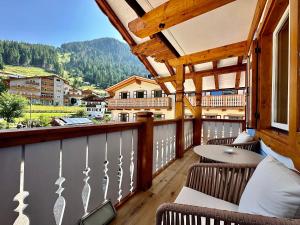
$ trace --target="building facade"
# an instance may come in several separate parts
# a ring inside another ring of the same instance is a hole
[[[33,104],[52,105],[64,105],[64,89],[65,81],[57,75],[53,75],[49,76],[41,76],[21,78],[11,78],[9,81],[9,93],[21,95],[30,99]]]
[[[66,83],[64,85],[64,105],[74,106],[78,106],[82,104],[82,102],[81,100],[83,96],[82,90],[75,88],[70,85]]]
[[[136,119],[137,112],[144,111],[150,111],[154,113],[155,119],[173,119],[174,117],[173,104],[174,106],[174,99],[165,95],[160,86],[153,80],[137,76],[132,76],[127,79],[116,84],[110,87],[105,90],[110,94],[111,97],[108,101],[108,108],[111,112],[112,120],[115,121],[122,121],[124,122],[135,121]]]
[[[85,97],[81,99],[82,103],[85,105],[85,109],[87,114],[90,118],[94,118],[101,119],[103,118],[106,112],[107,104],[106,102],[107,98],[105,97],[101,97],[95,94],[91,94],[91,95]]]

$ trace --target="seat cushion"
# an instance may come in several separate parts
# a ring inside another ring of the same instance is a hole
[[[249,181],[241,197],[239,208],[239,212],[282,218],[300,218],[300,175],[295,171],[291,170],[277,160],[270,156],[267,156],[257,167]]]
[[[253,137],[248,134],[248,133],[244,131],[245,132],[240,133],[237,137],[233,142],[233,144],[241,144],[246,143],[252,141],[253,141]]]
[[[183,187],[180,192],[175,201],[175,203],[188,205],[204,207],[230,211],[238,211],[238,205],[233,204],[229,202],[213,197],[203,193],[187,187]]]

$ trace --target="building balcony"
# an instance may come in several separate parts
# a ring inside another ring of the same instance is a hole
[[[202,107],[213,108],[230,108],[245,107],[246,105],[246,96],[244,95],[240,95],[236,94],[238,95],[230,95],[210,96],[202,96]],[[196,104],[196,100],[195,96],[188,96],[188,98],[192,105],[195,106]]]
[[[109,110],[118,109],[166,109],[171,109],[172,107],[172,99],[169,97],[160,97],[158,98],[140,98],[120,99],[109,99],[108,102],[108,108]]]

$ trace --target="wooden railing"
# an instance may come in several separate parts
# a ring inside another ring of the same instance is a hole
[[[137,164],[138,130],[142,123],[127,123],[114,125],[56,128],[29,130],[24,131],[0,133],[0,177],[1,181],[0,196],[1,201],[0,206],[1,211],[0,216],[1,224],[11,224],[24,225],[35,224],[77,224],[80,217],[94,209],[106,199],[111,199],[114,204],[118,204],[135,190],[137,185]]]
[[[218,96],[203,96],[202,99],[202,107],[243,107],[246,105],[245,96],[246,95],[222,95]],[[193,106],[195,106],[196,105],[196,101],[195,96],[189,96],[188,98]]]
[[[184,151],[192,147],[194,142],[194,119],[186,119],[182,127],[182,120],[169,120],[153,121],[153,115],[150,111],[145,113],[138,113],[137,122],[131,123],[62,127],[58,128],[32,129],[16,131],[0,132],[0,178],[1,182],[0,189],[0,218],[1,224],[14,224],[18,225],[45,224],[63,225],[76,224],[80,218],[90,212],[108,198],[118,207],[138,190],[146,190],[151,187],[153,177],[176,159],[182,156]],[[203,144],[210,138],[236,136],[244,127],[244,121],[228,120],[213,120],[203,119]],[[184,132],[182,145],[177,143],[183,126]]]
[[[171,109],[172,107],[172,101],[170,97],[160,97],[158,98],[140,98],[120,99],[109,99],[108,102],[108,109],[143,109],[160,108],[164,108]]]
[[[202,119],[202,136],[201,134],[202,139],[201,143],[204,144],[210,139],[215,138],[234,137],[236,136],[243,131],[246,127],[245,120],[238,120],[218,119]]]

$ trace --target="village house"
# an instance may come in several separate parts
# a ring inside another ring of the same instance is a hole
[[[31,104],[52,105],[60,105],[58,106],[67,105],[73,106],[76,105],[81,105],[81,98],[84,96],[81,90],[73,87],[64,79],[56,75],[51,75],[49,76],[45,76],[23,77],[10,77],[7,81],[8,89],[9,93],[21,95],[31,100]]]
[[[112,120],[115,121],[120,121],[124,122],[135,121],[136,119],[137,112],[143,111],[145,110],[153,113],[155,119],[174,119],[174,98],[166,96],[166,95],[158,84],[154,80],[138,76],[132,76],[106,89],[111,97],[108,101],[108,108],[111,112]]]
[[[103,118],[106,112],[107,104],[106,102],[107,98],[108,97],[101,97],[94,93],[91,94],[81,99],[83,105],[85,105],[85,109],[88,116],[92,118],[101,119]]]
[[[108,108],[111,112],[113,122],[114,121],[120,121],[124,122],[135,121],[137,112],[145,110],[153,112],[155,119],[175,119],[175,93],[165,94],[155,80],[137,76],[133,76],[106,89],[112,98],[108,100]],[[243,120],[245,117],[245,111],[246,99],[244,87],[242,82],[238,89],[226,89],[215,91],[211,91],[207,90],[202,92],[202,118],[221,119],[232,119]],[[194,107],[196,103],[195,92],[187,92],[186,96],[192,106]],[[193,117],[192,113],[186,101],[185,114],[186,117]]]
[[[60,77],[56,75],[52,75],[48,76],[40,76],[20,78],[9,78],[9,93],[21,95],[31,100],[32,104],[53,105],[64,105],[64,89],[65,81]]]
[[[66,82],[65,81],[64,88],[64,105],[77,106],[81,105],[82,101],[81,103],[82,96],[83,98],[82,90],[75,88],[70,85]]]

